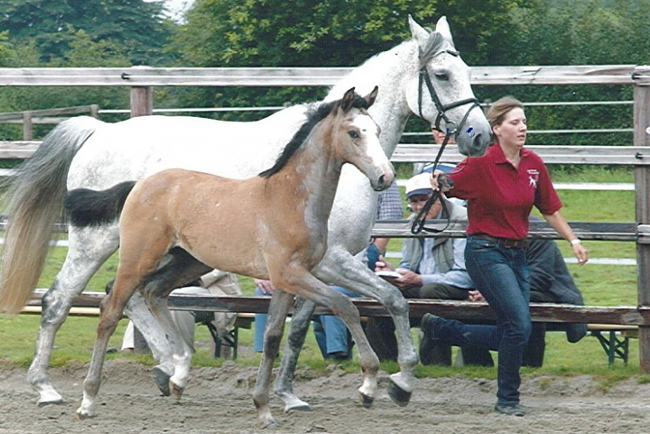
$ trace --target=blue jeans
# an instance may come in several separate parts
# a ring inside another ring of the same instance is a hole
[[[532,326],[529,308],[530,288],[529,279],[530,275],[524,249],[506,248],[493,242],[470,236],[467,240],[465,252],[466,267],[471,278],[492,309],[497,313],[497,326],[465,324],[459,321],[442,319],[437,321],[435,327],[436,336],[444,343],[455,345],[472,345],[498,351],[498,383],[497,402],[501,405],[513,405],[519,403],[520,371],[522,357],[530,335]]]
[[[351,345],[347,327],[338,317],[331,315],[321,315],[319,318],[319,324],[314,323],[314,331],[317,342],[324,358],[328,358],[330,354],[341,352],[345,352],[349,354],[349,349]],[[253,348],[255,352],[263,352],[264,333],[267,321],[267,314],[255,314],[254,327],[254,339]],[[351,297],[359,297],[360,295],[337,286],[331,288]],[[266,296],[259,288],[255,288],[254,296]]]
[[[317,343],[322,354],[325,359],[331,358],[334,353],[347,353],[347,359],[351,359],[352,355],[351,351],[352,345],[351,337],[345,323],[340,319],[333,315],[319,315],[313,323],[314,332]],[[337,291],[350,297],[360,297],[360,295],[339,286],[331,286]]]
[[[253,347],[254,351],[259,353],[263,352],[264,334],[267,322],[268,314],[264,314],[256,313],[254,320],[254,338]],[[264,293],[256,286],[254,293],[255,296],[271,296],[268,294]]]

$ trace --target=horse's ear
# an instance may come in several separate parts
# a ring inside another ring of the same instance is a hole
[[[341,101],[341,109],[345,112],[349,111],[353,106],[355,98],[355,87],[352,87],[352,88],[345,92],[345,93]]]
[[[430,33],[421,26],[415,21],[411,15],[409,15],[409,25],[413,39],[415,39],[420,47],[424,47],[426,43],[429,38]]]
[[[378,86],[375,86],[371,93],[369,94],[365,97],[364,98],[367,102],[367,107],[368,109],[371,105],[372,106],[376,99],[378,92]]]
[[[438,20],[436,27],[436,32],[440,34],[448,41],[453,45],[454,45],[453,39],[451,33],[451,31],[445,15]]]

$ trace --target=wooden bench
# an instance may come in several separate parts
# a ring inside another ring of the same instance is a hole
[[[629,339],[638,337],[639,326],[650,325],[650,307],[628,306],[599,307],[549,303],[531,303],[530,309],[533,321],[552,323],[559,325],[569,322],[580,323],[587,323],[590,334],[598,339],[606,354],[610,365],[617,359],[621,359],[626,365],[629,359]],[[170,309],[198,311],[211,311],[237,312],[238,316],[230,336],[233,358],[236,358],[239,341],[239,328],[251,329],[255,313],[267,313],[270,301],[270,297],[246,296],[226,296],[174,294],[169,297]],[[409,299],[410,315],[415,318],[420,318],[426,313],[431,313],[448,318],[481,323],[493,323],[495,319],[494,313],[485,302],[415,299]],[[84,292],[74,300],[70,315],[94,316],[99,314],[99,305],[106,295],[100,292]],[[376,301],[365,298],[351,298],[362,317],[377,316],[390,316],[384,307]],[[41,311],[41,298],[46,290],[38,288],[22,313],[39,314]],[[211,332],[215,344],[214,357],[221,357],[223,343]],[[315,314],[333,314],[330,310],[320,306],[316,308]]]

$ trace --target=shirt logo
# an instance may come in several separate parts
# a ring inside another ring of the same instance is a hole
[[[528,173],[529,186],[536,190],[537,186],[539,175],[539,171],[535,169],[530,169],[526,172]]]

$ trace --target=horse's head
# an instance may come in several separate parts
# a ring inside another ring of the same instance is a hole
[[[381,145],[379,138],[380,128],[369,114],[367,110],[374,102],[378,92],[376,85],[372,92],[363,98],[355,93],[354,87],[348,90],[340,101],[336,115],[337,124],[332,137],[340,159],[355,166],[369,179],[374,190],[379,191],[388,188],[393,181],[395,176],[393,167]]]
[[[482,156],[490,142],[491,129],[475,97],[470,84],[470,71],[455,48],[448,23],[445,17],[440,18],[433,33],[424,29],[409,15],[409,23],[413,39],[418,47],[419,72],[410,78],[411,82],[408,86],[407,102],[413,112],[431,123],[432,127],[452,133],[462,154],[470,156]]]

